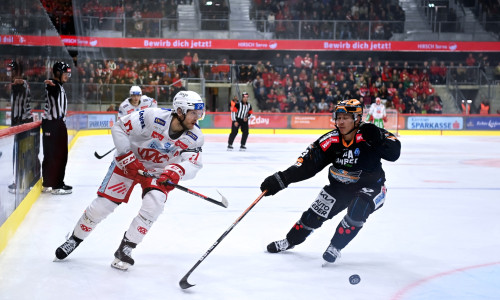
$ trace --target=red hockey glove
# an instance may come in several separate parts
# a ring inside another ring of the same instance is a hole
[[[388,120],[386,116],[384,118],[383,116],[383,121],[386,122],[388,121],[386,120]]]
[[[118,166],[121,169],[128,175],[134,177],[138,175],[138,171],[141,170],[145,172],[147,171],[142,163],[140,162],[132,151],[130,151],[125,154],[117,157],[115,159]]]
[[[373,115],[370,115],[369,120],[369,122],[373,122],[374,120],[374,119]]]
[[[158,180],[158,183],[164,185],[167,192],[169,192],[174,189],[174,185],[170,185],[166,182],[172,182],[170,183],[178,184],[179,180],[180,180],[180,176],[184,174],[184,170],[181,166],[174,164],[175,165],[170,165],[165,168],[164,172],[163,172]]]

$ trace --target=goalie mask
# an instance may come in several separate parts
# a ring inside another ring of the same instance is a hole
[[[195,110],[201,120],[203,118],[205,111],[205,105],[199,94],[195,92],[191,91],[180,91],[174,96],[173,103],[173,109],[177,114],[179,107],[184,115],[189,110]]]

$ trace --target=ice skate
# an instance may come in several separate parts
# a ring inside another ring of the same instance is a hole
[[[64,184],[62,186],[57,188],[53,188],[51,191],[51,194],[56,195],[62,195],[71,194],[72,192],[72,187]]]
[[[283,240],[276,241],[271,243],[268,245],[267,246],[267,251],[271,253],[277,253],[290,249],[291,249],[295,246],[289,243],[287,239],[283,239]]]
[[[323,258],[325,262],[324,261],[323,266],[334,263],[339,257],[340,259],[341,253],[340,255],[340,250],[336,249],[331,243],[323,254]]]
[[[235,148],[231,145],[228,145],[227,150],[227,151],[231,151]]]
[[[246,151],[246,149],[247,149],[245,145],[241,145],[239,151]]]
[[[134,260],[131,256],[132,249],[134,249],[135,248],[137,244],[131,242],[126,238],[124,233],[124,236],[119,247],[115,253],[114,254],[115,258],[111,264],[112,267],[120,270],[127,271],[130,266],[134,265]]]
[[[52,191],[52,187],[47,187],[43,186],[42,189],[42,193],[51,193]]]
[[[80,239],[73,235],[71,235],[61,246],[57,248],[55,252],[56,258],[54,261],[61,260],[65,259],[65,258],[75,250],[83,240]]]
[[[14,194],[16,193],[16,183],[12,183],[12,184],[8,186],[8,192]]]

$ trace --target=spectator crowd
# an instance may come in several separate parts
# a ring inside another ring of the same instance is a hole
[[[253,8],[252,17],[256,20],[260,30],[273,32],[276,38],[294,39],[298,38],[307,39],[367,39],[370,35],[371,39],[387,40],[395,33],[402,33],[404,28],[405,12],[398,4],[393,1],[369,0],[354,0],[342,1],[338,0],[306,1],[253,0]],[[331,21],[337,21],[336,32]]]
[[[447,67],[443,61],[439,63],[435,61],[412,64],[405,62],[374,61],[370,56],[364,61],[332,61],[328,63],[320,60],[317,54],[311,55],[306,52],[304,56],[298,55],[293,58],[288,54],[277,56],[274,61],[259,61],[254,65],[243,65],[238,67],[238,78],[240,82],[248,82],[252,84],[258,107],[262,111],[275,112],[303,112],[307,113],[326,112],[332,112],[335,106],[339,101],[347,99],[358,99],[367,106],[371,105],[378,96],[385,102],[387,107],[395,109],[402,113],[442,113],[442,101],[436,94],[432,84],[444,84],[447,74]]]
[[[73,71],[77,77],[82,88],[82,98],[86,101],[90,99],[99,99],[105,103],[113,103],[127,96],[130,85],[140,85],[144,93],[154,97],[161,103],[171,102],[171,96],[183,88],[181,78],[204,78],[208,81],[245,83],[252,86],[258,110],[266,112],[291,112],[308,113],[331,112],[338,101],[346,99],[358,99],[368,107],[379,96],[388,108],[396,109],[401,113],[442,113],[442,103],[433,86],[437,84],[445,84],[448,79],[466,80],[470,70],[477,70],[489,65],[488,57],[482,54],[469,54],[463,62],[426,61],[420,62],[379,61],[371,58],[355,61],[320,60],[319,54],[313,53],[298,54],[293,58],[290,53],[277,52],[272,60],[242,63],[224,58],[201,60],[198,53],[186,52],[182,59],[152,58],[135,59],[123,58],[96,59],[84,58],[79,61]],[[47,61],[41,57],[34,57],[26,60],[25,76],[29,82],[43,82],[47,77]],[[3,57],[0,66],[0,82],[9,82],[7,66],[11,58]],[[494,73],[495,78],[500,78],[500,62],[495,68],[489,67]],[[7,93],[4,87],[2,94]]]

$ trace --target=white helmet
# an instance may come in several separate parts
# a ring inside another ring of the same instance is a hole
[[[133,95],[142,95],[142,91],[140,87],[138,86],[132,86],[130,89],[129,95],[130,93],[131,97]]]
[[[200,110],[204,112],[205,105],[199,94],[193,91],[180,91],[174,96],[173,101],[173,108],[176,113],[178,108],[181,108],[183,115],[189,110]]]

